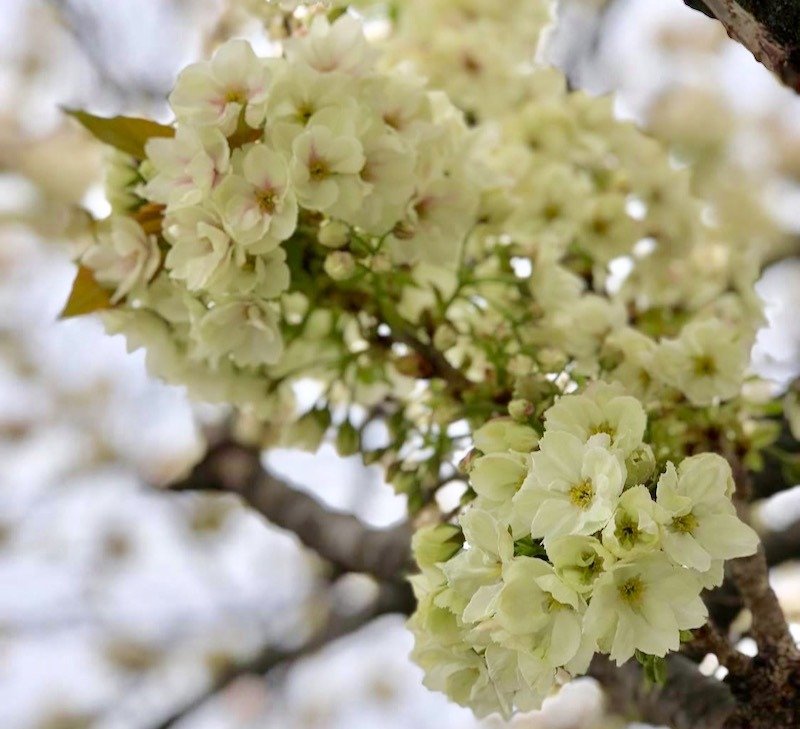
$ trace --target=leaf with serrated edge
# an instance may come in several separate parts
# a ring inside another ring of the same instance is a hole
[[[175,131],[173,127],[160,124],[151,120],[133,117],[119,116],[109,118],[96,116],[81,110],[64,109],[65,113],[74,118],[96,138],[102,142],[139,159],[145,159],[144,147],[148,139],[155,137],[174,137]]]

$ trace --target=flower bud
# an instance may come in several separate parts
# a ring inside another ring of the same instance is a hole
[[[459,472],[465,475],[469,474],[476,459],[480,457],[480,452],[473,448],[460,460],[457,467]]]
[[[653,451],[649,444],[642,444],[629,455],[625,462],[627,472],[626,487],[631,487],[636,485],[645,483],[652,475],[655,469],[655,459]]]
[[[390,255],[385,252],[378,252],[373,255],[369,263],[370,270],[376,273],[386,273],[392,270],[392,263]]]
[[[326,258],[324,264],[324,271],[335,281],[343,281],[349,279],[355,274],[356,268],[356,263],[354,257],[349,252],[343,251],[336,251],[329,254]]]
[[[535,449],[539,441],[537,433],[531,428],[510,418],[497,418],[487,422],[474,433],[473,438],[475,446],[484,453],[497,452],[512,450],[520,452],[530,452]]]
[[[414,227],[408,222],[404,221],[399,221],[394,227],[392,231],[393,235],[400,240],[407,240],[413,238],[416,232]]]
[[[513,419],[519,422],[525,422],[535,413],[535,407],[533,403],[524,399],[513,399],[508,406],[508,412]]]
[[[318,239],[319,243],[328,248],[340,248],[344,246],[348,243],[350,236],[349,228],[346,224],[339,221],[329,221],[321,226],[318,232]]]

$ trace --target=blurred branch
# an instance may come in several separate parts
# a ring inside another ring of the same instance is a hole
[[[371,528],[352,515],[330,510],[309,495],[270,473],[262,466],[259,451],[227,439],[212,447],[186,479],[169,487],[174,491],[228,492],[238,495],[252,508],[277,526],[293,532],[302,543],[341,571],[365,573],[383,580],[399,580],[410,564],[410,526],[407,522],[388,529]]]
[[[293,651],[280,651],[270,648],[252,660],[232,667],[213,683],[212,688],[161,724],[158,729],[166,729],[239,676],[250,673],[264,673],[276,665],[309,653],[330,641],[355,630],[375,616],[387,612],[411,613],[413,601],[407,586],[400,581],[409,561],[410,527],[406,524],[387,530],[371,529],[352,516],[329,511],[314,499],[275,477],[262,467],[258,450],[227,440],[215,446],[184,481],[173,486],[176,491],[214,491],[238,494],[252,507],[274,523],[294,532],[302,542],[343,571],[364,572],[383,580],[380,598],[364,612],[331,621],[307,643]],[[678,729],[717,729],[736,706],[728,687],[714,679],[701,674],[686,656],[674,655],[669,658],[670,681],[663,687],[648,687],[636,662],[617,668],[602,657],[596,657],[589,674],[599,681],[608,693],[612,710],[627,715],[633,713],[645,720],[655,723],[667,723]],[[762,578],[767,568],[753,572],[749,563],[740,564],[738,583],[749,605],[767,618],[772,611],[760,611],[763,605],[774,607],[778,603],[766,599],[774,595]],[[721,652],[733,670],[745,671],[748,663],[745,657],[737,662],[735,652],[721,650],[719,641],[725,639],[716,634],[717,643],[711,652]],[[779,631],[786,625],[782,615],[773,629]],[[738,611],[742,604],[740,596],[733,591]]]
[[[800,560],[800,518],[781,530],[768,531],[760,534],[765,551],[768,564],[772,566],[788,561]]]
[[[632,659],[619,668],[603,655],[597,654],[592,661],[588,674],[602,685],[608,702],[608,709],[616,714],[629,719],[635,718],[653,725],[666,725],[676,729],[720,729],[735,707],[735,701],[730,691],[722,682],[702,674],[691,660],[679,654],[671,654],[667,659],[668,680],[664,685],[656,686],[647,683],[640,665]]]
[[[778,76],[782,83],[800,93],[800,0],[684,0],[687,5],[719,20],[725,28],[729,36],[744,46],[763,65]]]
[[[278,667],[284,667],[365,626],[378,616],[391,613],[409,614],[413,605],[413,598],[406,584],[385,583],[380,585],[377,597],[365,607],[357,612],[345,614],[333,613],[319,630],[312,634],[307,641],[292,649],[282,649],[269,646],[249,660],[233,664],[217,672],[208,688],[156,725],[154,729],[170,729],[219,692],[223,691],[238,679],[247,675],[264,675]]]
[[[782,419],[780,435],[772,447],[761,451],[765,462],[762,470],[751,474],[751,479],[754,498],[766,498],[791,488],[798,484],[789,481],[784,461],[778,457],[779,453],[788,456],[800,456],[800,443],[794,437],[790,430],[787,419]]]
[[[70,0],[45,0],[53,9],[64,27],[71,35],[103,85],[124,100],[163,100],[168,90],[148,83],[142,79],[131,78],[129,74],[119,78],[111,69],[100,40],[100,30],[97,16],[88,9],[80,7]]]

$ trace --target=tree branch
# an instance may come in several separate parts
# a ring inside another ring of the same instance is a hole
[[[785,85],[800,93],[800,3],[795,0],[684,0],[687,5],[720,21],[731,38],[737,41],[750,51],[757,60],[776,75]]]
[[[372,529],[351,515],[334,512],[264,469],[258,450],[227,440],[212,448],[186,479],[171,488],[177,491],[209,491],[235,493],[271,522],[295,533],[301,542],[342,571],[364,573],[377,577],[385,589],[395,590],[394,596],[375,610],[372,616],[386,612],[410,613],[414,603],[402,578],[410,563],[410,527],[407,523],[391,529]],[[737,721],[736,701],[728,686],[712,678],[702,676],[687,657],[676,655],[669,658],[670,679],[666,687],[647,687],[638,665],[632,662],[618,669],[601,657],[596,658],[589,673],[607,689],[613,710],[627,715],[634,711],[640,718],[655,723],[667,723],[676,728],[719,729],[732,713]],[[746,605],[753,614],[753,631],[760,648],[767,646],[766,655],[795,656],[795,650],[784,616],[769,584],[767,563],[763,549],[753,557],[732,561],[729,566],[731,580],[727,581],[736,612]],[[290,652],[271,650],[223,674],[222,683],[214,682],[213,692],[244,673],[263,673],[276,663],[310,652],[319,646],[362,625],[368,617],[350,618],[346,622],[337,621],[301,648]],[[731,671],[729,678],[738,698],[752,694],[755,681],[764,678],[763,670],[750,670],[750,661],[722,643],[723,635],[707,635],[709,647]],[[737,481],[744,479],[741,491],[750,491],[740,464],[736,464]],[[765,540],[770,550],[776,550],[769,539]],[[199,698],[192,702],[192,708],[205,699]],[[728,622],[719,620],[723,630]]]
[[[679,654],[670,654],[667,659],[668,680],[663,686],[648,685],[640,666],[632,660],[620,667],[615,666],[606,656],[598,654],[593,658],[588,674],[601,684],[607,697],[609,711],[627,718],[634,718],[655,725],[667,725],[675,729],[720,729],[735,707],[735,700],[726,686],[721,682],[711,677],[703,676],[693,662]]]
[[[305,642],[296,648],[284,649],[268,646],[249,660],[231,665],[218,672],[213,678],[209,686],[156,725],[154,729],[170,729],[199,708],[215,694],[223,691],[238,679],[247,675],[264,675],[279,666],[285,666],[320,649],[325,646],[360,629],[381,615],[392,613],[409,614],[413,605],[413,596],[407,586],[393,583],[385,583],[380,586],[377,598],[361,610],[347,614],[332,614],[322,627]]]
[[[388,529],[370,528],[352,515],[330,510],[308,495],[262,468],[259,450],[228,440],[210,448],[207,454],[186,479],[169,487],[174,491],[228,492],[238,495],[253,509],[268,519],[271,523],[294,533],[302,543],[341,571],[365,573],[382,580],[399,580],[410,565],[410,526],[407,522]]]
[[[752,614],[752,633],[760,649],[773,649],[782,655],[795,656],[797,651],[786,620],[777,598],[769,583],[769,572],[763,545],[760,545],[757,554],[729,561],[729,569],[733,582],[741,595],[744,604]]]

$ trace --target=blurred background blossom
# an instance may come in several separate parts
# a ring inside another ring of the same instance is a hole
[[[141,353],[127,354],[121,338],[109,338],[93,318],[56,322],[74,274],[69,252],[87,231],[82,206],[100,215],[107,211],[100,176],[102,150],[62,114],[61,107],[169,118],[165,98],[180,68],[231,35],[258,36],[265,0],[0,0],[0,726],[10,729],[285,727],[289,729],[356,729],[377,727],[457,729],[501,725],[500,720],[475,721],[470,713],[421,688],[419,670],[406,658],[412,642],[399,617],[385,617],[313,654],[282,662],[329,611],[355,612],[372,586],[354,577],[339,578],[290,537],[228,497],[158,493],[157,488],[183,475],[202,452],[203,432],[225,417],[219,409],[190,404],[183,391],[148,379]],[[779,264],[767,271],[760,287],[770,323],[753,352],[757,370],[786,381],[800,374],[800,258],[800,168],[800,103],[716,25],[678,2],[571,0],[562,4],[563,26],[550,40],[549,56],[567,72],[574,85],[596,93],[616,93],[619,114],[637,119],[699,167],[697,184],[736,214],[734,235],[762,235]],[[354,459],[339,459],[329,446],[314,457],[275,451],[268,456],[275,472],[288,474],[330,506],[382,527],[403,518],[404,502]],[[589,679],[571,684],[539,714],[514,719],[514,727],[569,729],[621,726],[603,717],[601,694]],[[233,665],[267,655],[278,667],[265,678],[243,676],[204,702],[209,687]],[[794,621],[800,619],[800,580],[791,566],[775,576],[775,586]],[[766,522],[800,517],[799,494],[790,492],[763,510]]]

